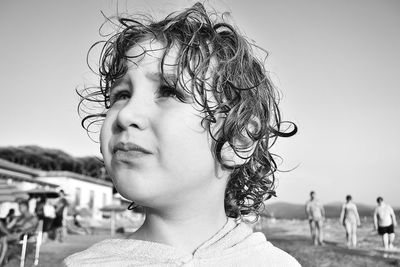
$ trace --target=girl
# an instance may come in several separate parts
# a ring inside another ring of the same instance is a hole
[[[106,168],[120,194],[145,208],[146,219],[140,229],[126,239],[105,240],[84,251],[68,257],[64,262],[68,266],[291,266],[300,266],[295,259],[267,241],[262,233],[254,233],[241,219],[247,215],[260,215],[265,200],[274,194],[274,174],[276,166],[269,149],[278,136],[291,136],[297,131],[295,126],[289,131],[283,131],[274,88],[267,76],[263,64],[254,56],[249,42],[231,25],[222,21],[213,21],[202,5],[198,3],[180,13],[171,14],[161,21],[126,18],[119,18],[119,30],[105,42],[102,51],[99,73],[101,79],[98,91],[84,96],[84,100],[99,101],[99,96],[105,108],[104,112],[88,115],[83,121],[83,126],[89,126],[100,117],[104,117],[100,135],[101,149]]]
[[[354,202],[352,202],[352,196],[347,194],[346,199],[346,203],[343,204],[342,209],[340,216],[340,221],[343,225],[345,227],[346,233],[347,245],[349,248],[352,247],[356,247],[357,245],[357,238],[356,234],[357,230],[357,227],[360,226],[360,220],[357,208]]]

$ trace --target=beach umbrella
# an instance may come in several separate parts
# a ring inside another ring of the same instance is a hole
[[[51,198],[57,198],[60,196],[59,192],[53,189],[38,188],[34,188],[36,189],[33,189],[25,191],[23,192],[29,195],[29,197],[34,198],[42,197]]]
[[[127,206],[126,205],[116,204],[110,204],[112,205],[107,205],[101,208],[100,211],[105,212],[110,212],[111,216],[110,221],[110,227],[111,235],[112,237],[115,233],[115,219],[116,213],[125,211],[127,210]]]
[[[19,200],[20,199],[27,199],[30,197],[25,193],[20,191],[16,186],[12,184],[8,184],[6,181],[2,180],[0,180],[0,203],[5,202],[15,202]]]

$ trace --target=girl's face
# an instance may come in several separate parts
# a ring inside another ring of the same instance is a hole
[[[160,70],[160,62],[163,52],[163,44],[157,41],[145,40],[138,45],[133,47],[127,52],[127,56],[134,56],[142,54],[144,49],[149,51],[138,57],[130,58],[127,62],[128,71],[111,89],[111,104],[101,130],[100,141],[105,165],[118,191],[125,197],[139,204],[150,207],[167,205],[172,202],[179,202],[186,201],[196,196],[203,196],[209,194],[213,194],[218,190],[224,192],[227,175],[224,179],[217,175],[219,168],[212,155],[209,135],[201,125],[202,115],[193,104],[183,103],[177,99],[176,94],[180,94],[190,101],[192,97],[179,88],[170,88],[164,83]],[[173,47],[165,58],[164,76],[172,84],[177,79],[175,66],[178,50]]]

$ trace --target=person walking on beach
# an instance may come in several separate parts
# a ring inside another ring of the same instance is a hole
[[[315,197],[315,192],[311,190],[310,195],[310,200],[307,201],[305,210],[309,221],[311,235],[314,245],[323,245],[323,231],[322,229],[323,225],[323,221],[325,217],[325,211],[323,205],[319,203]]]
[[[354,202],[352,202],[352,196],[347,194],[346,199],[346,203],[343,204],[340,216],[340,221],[343,225],[344,226],[346,231],[347,247],[356,247],[357,245],[357,227],[360,226],[360,220],[357,208]]]
[[[375,209],[374,214],[374,229],[378,231],[378,234],[382,236],[382,240],[383,244],[385,250],[392,249],[394,248],[393,244],[395,236],[394,228],[397,224],[395,214],[393,208],[389,205],[384,202],[382,197],[378,197],[377,200],[378,205]]]

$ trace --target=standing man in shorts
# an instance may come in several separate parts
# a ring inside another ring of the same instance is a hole
[[[319,203],[315,197],[315,192],[311,190],[310,195],[310,200],[307,201],[305,209],[309,222],[311,235],[314,245],[323,245],[323,232],[322,228],[323,224],[323,221],[325,217],[325,211],[323,205]]]
[[[395,236],[394,228],[397,224],[393,208],[384,202],[382,197],[378,197],[377,200],[378,205],[375,209],[374,214],[374,229],[378,231],[379,235],[381,235],[383,244],[385,250],[393,249],[394,248],[393,244]]]

